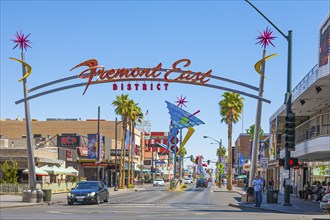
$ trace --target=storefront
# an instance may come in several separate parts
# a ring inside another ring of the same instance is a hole
[[[311,169],[310,176],[310,182],[312,185],[316,185],[316,182],[320,182],[323,185],[322,183],[326,183],[330,182],[330,161],[326,161],[328,162],[311,162],[310,165]]]

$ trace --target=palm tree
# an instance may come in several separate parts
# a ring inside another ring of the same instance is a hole
[[[132,119],[132,126],[133,124],[131,134],[133,134],[132,137],[132,142],[130,143],[134,144],[134,148],[135,146],[135,131],[134,133],[135,129],[137,120],[139,123],[142,120],[143,116],[142,110],[141,109],[138,105],[138,104],[137,102],[134,106],[132,113],[133,111],[134,113]],[[132,181],[133,181],[134,177],[134,171],[132,168],[131,173],[132,171],[131,177],[132,175]],[[133,160],[132,163],[133,165]],[[132,182],[130,182],[132,183],[134,182]]]
[[[123,94],[119,96],[116,96],[116,100],[112,101],[112,105],[115,106],[115,112],[116,114],[121,116],[123,133],[122,134],[121,149],[120,167],[119,178],[119,188],[124,188],[125,176],[125,146],[126,134],[128,118],[128,107],[129,99],[127,94]]]
[[[135,141],[135,134],[134,130],[136,125],[136,121],[139,116],[138,115],[142,114],[141,109],[138,105],[138,104],[133,101],[134,100],[129,100],[128,105],[128,117],[129,125],[131,136],[131,141],[130,139],[131,144],[129,145],[128,162],[128,173],[127,177],[128,181],[128,184],[133,184],[134,173],[133,168],[132,149],[133,145]]]
[[[226,154],[227,150],[223,147],[219,148],[217,148],[216,156],[221,157],[219,156],[224,157]],[[220,148],[221,150],[221,156],[220,153]]]
[[[232,145],[232,124],[238,122],[242,112],[244,104],[243,103],[244,98],[239,95],[240,94],[230,92],[226,92],[222,95],[223,99],[218,103],[220,107],[220,115],[222,116],[221,123],[225,122],[228,126],[228,165],[227,169],[228,181],[228,189],[232,191],[232,149],[231,151]]]
[[[255,124],[251,125],[247,131],[247,134],[251,135],[250,136],[250,140],[253,141],[254,137]],[[263,129],[260,127],[259,136],[260,141],[264,133]]]

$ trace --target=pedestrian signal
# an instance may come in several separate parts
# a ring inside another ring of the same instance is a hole
[[[298,158],[290,158],[289,163],[290,167],[299,166]]]
[[[284,159],[279,159],[279,166],[284,166]]]

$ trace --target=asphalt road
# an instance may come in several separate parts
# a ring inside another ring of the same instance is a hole
[[[63,203],[54,205],[44,205],[28,207],[2,209],[0,215],[0,219],[34,219],[38,220],[65,219],[110,219],[131,220],[135,219],[144,220],[150,219],[163,220],[168,220],[173,219],[177,220],[186,219],[192,220],[193,219],[266,219],[313,219],[313,216],[294,215],[275,213],[268,213],[264,211],[251,209],[242,209],[228,206],[228,204],[233,202],[240,196],[236,193],[228,192],[212,192],[212,185],[208,188],[196,188],[192,184],[189,190],[182,192],[170,192],[166,191],[166,187],[149,187],[149,189],[118,195],[110,197],[110,202],[97,205],[84,205],[78,204],[71,206]]]

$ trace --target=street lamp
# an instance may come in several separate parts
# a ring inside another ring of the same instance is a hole
[[[291,108],[291,100],[292,96],[291,92],[292,88],[292,30],[288,30],[288,35],[286,35],[270,20],[257,8],[248,0],[245,0],[248,4],[252,6],[256,11],[272,25],[287,41],[288,43],[288,51],[287,72],[287,90],[285,95],[286,113],[286,117],[291,117],[289,116],[293,115]],[[290,184],[285,184],[284,193],[284,201],[283,205],[286,206],[291,206],[290,199]],[[287,173],[290,173],[290,166],[289,161],[291,152],[289,151],[287,147],[285,149],[285,162],[284,167]],[[285,181],[285,183],[286,183],[290,182],[289,181]]]
[[[115,186],[114,191],[118,191],[118,177],[117,172],[118,174],[118,168],[117,153],[117,125],[123,122],[121,121],[117,122],[117,116],[115,119]]]
[[[211,139],[219,144],[219,152],[220,150],[218,158],[219,163],[223,162],[222,161],[221,155],[222,153],[222,139],[219,140],[221,141],[218,141],[215,139],[211,137],[207,136],[203,136],[203,138],[207,138]],[[223,175],[219,173],[219,178],[218,187],[221,188],[222,188],[221,179],[221,175]]]

